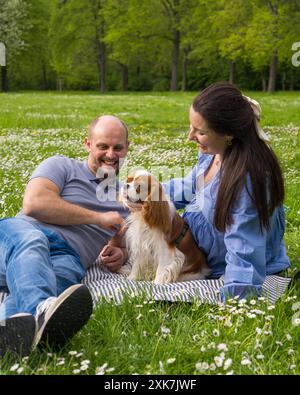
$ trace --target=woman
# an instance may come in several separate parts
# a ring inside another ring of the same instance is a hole
[[[190,109],[190,128],[188,139],[197,143],[199,152],[198,163],[186,179],[173,179],[168,186],[169,193],[177,208],[186,208],[183,216],[188,223],[196,240],[206,253],[211,272],[210,278],[217,278],[224,274],[224,285],[221,290],[221,299],[237,296],[241,298],[257,296],[261,294],[262,286],[266,275],[277,273],[290,266],[282,238],[284,233],[285,222],[283,206],[284,194],[284,182],[278,161],[273,151],[266,141],[267,136],[259,128],[260,108],[258,103],[242,95],[236,87],[228,83],[217,83],[208,87],[195,98]]]

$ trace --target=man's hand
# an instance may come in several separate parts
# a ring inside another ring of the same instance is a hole
[[[112,272],[117,272],[125,261],[126,257],[124,253],[122,248],[114,246],[108,245],[106,245],[102,250],[99,255],[100,261],[102,264]]]
[[[96,224],[101,227],[116,231],[119,230],[121,225],[123,224],[124,220],[120,214],[118,212],[114,211],[108,211],[110,212],[102,213],[98,213],[99,217],[99,222]]]

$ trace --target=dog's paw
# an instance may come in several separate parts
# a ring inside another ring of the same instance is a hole
[[[132,269],[131,265],[124,265],[118,270],[118,274],[119,273],[125,276],[129,277],[130,274]]]
[[[158,285],[160,284],[164,284],[172,282],[175,282],[176,280],[174,276],[174,274],[170,268],[166,268],[161,272],[157,273],[155,279],[154,278],[154,283]]]

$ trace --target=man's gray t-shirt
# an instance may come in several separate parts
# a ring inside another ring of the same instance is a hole
[[[61,155],[56,155],[43,161],[36,169],[33,173],[30,179],[41,177],[46,178],[56,184],[60,192],[60,197],[69,202],[90,210],[100,212],[117,211],[125,218],[128,214],[127,210],[115,199],[118,192],[118,184],[115,189],[110,190],[109,200],[103,201],[99,201],[98,196],[103,195],[103,183],[98,184],[97,179],[88,166],[87,161],[82,162],[77,160],[71,159]],[[38,224],[54,231],[72,247],[80,256],[82,264],[87,268],[93,263],[108,240],[114,235],[114,232],[100,227],[96,225],[82,225],[66,226],[50,224],[38,221],[32,217],[26,216],[21,210],[16,217],[24,219],[34,224]]]

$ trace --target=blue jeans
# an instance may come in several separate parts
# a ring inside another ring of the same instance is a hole
[[[42,301],[50,297],[57,296],[70,286],[79,283],[85,274],[85,271],[80,261],[79,255],[62,239],[54,232],[44,227],[32,224],[25,220],[16,218],[7,218],[0,220],[0,290],[8,289],[9,294],[0,307],[0,321],[20,312],[25,313],[35,314],[37,305]]]

